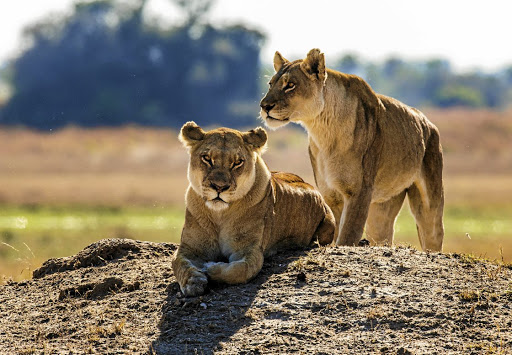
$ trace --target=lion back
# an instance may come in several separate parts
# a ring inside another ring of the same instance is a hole
[[[278,247],[279,249],[294,245],[297,246],[308,246],[317,236],[319,228],[327,219],[334,230],[334,220],[332,213],[319,192],[311,185],[295,174],[280,172],[272,172],[272,185],[275,199],[273,219],[273,226],[269,246]],[[327,242],[332,241],[332,237]]]

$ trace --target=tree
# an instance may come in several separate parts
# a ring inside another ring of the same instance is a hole
[[[477,90],[461,85],[449,85],[441,88],[437,94],[434,99],[438,106],[443,108],[448,107],[465,106],[474,108],[483,106],[484,100],[480,92]]]
[[[335,66],[336,69],[344,73],[360,75],[363,75],[362,68],[363,70],[363,66],[358,56],[354,54],[346,54],[341,58]]]
[[[199,24],[203,24],[205,17],[215,2],[211,0],[171,0],[179,6],[183,10],[186,15],[186,22],[185,27],[189,28]]]
[[[178,127],[192,118],[204,124],[217,123],[234,126],[252,124],[258,109],[259,53],[263,39],[261,33],[238,26],[217,29],[203,22],[205,13],[212,1],[181,2],[190,17],[186,24],[162,32],[145,26],[142,15],[145,1],[131,9],[120,8],[113,0],[78,3],[73,14],[67,18],[42,22],[30,27],[26,34],[34,45],[14,61],[12,85],[16,91],[0,113],[0,124],[21,124],[42,129],[56,128],[71,124],[86,126],[117,125],[129,123]],[[200,33],[190,30],[202,20]]]

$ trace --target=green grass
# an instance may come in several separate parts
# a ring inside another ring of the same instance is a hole
[[[76,253],[91,243],[104,238],[128,238],[160,242],[179,242],[184,216],[184,207],[123,208],[66,206],[62,207],[40,207],[36,206],[20,207],[1,206],[0,211],[0,280],[11,278],[15,280],[30,278],[32,271],[49,258],[68,256]],[[445,209],[445,235],[444,251],[470,254],[481,257],[502,260],[508,262],[512,261],[512,207],[496,209],[481,207],[477,208],[471,207],[449,207]],[[396,221],[395,244],[411,245],[419,249],[419,244],[414,219],[405,205]]]
[[[459,207],[451,206],[446,208],[444,216],[445,236],[443,247],[443,252],[453,252],[469,254],[490,259],[503,260],[507,262],[512,261],[512,207],[504,207],[499,209],[482,207]],[[404,206],[397,219],[395,234],[395,243],[411,245],[419,249],[420,245],[418,240],[415,223],[408,206]]]
[[[15,281],[30,277],[32,271],[49,258],[68,256],[76,253],[91,243],[106,238],[127,238],[160,242],[179,242],[184,218],[184,208],[144,208],[70,207],[55,208],[37,207],[0,207],[0,280],[12,277]]]

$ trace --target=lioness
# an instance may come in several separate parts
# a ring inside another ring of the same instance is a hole
[[[392,244],[395,220],[407,193],[412,212],[415,218],[420,242],[423,250],[441,251],[444,233],[442,217],[444,201],[442,175],[443,159],[438,130],[421,112],[392,98],[376,94],[367,83],[357,76],[344,74],[325,67],[324,54],[313,48],[303,60],[288,61],[277,51],[274,57],[274,66],[276,73],[270,80],[268,93],[261,101],[261,115],[267,126],[276,128],[291,122],[300,122],[307,128],[309,139],[309,152],[317,186],[335,215],[337,226],[336,245],[358,245],[366,222],[366,234],[373,244]]]
[[[334,237],[335,219],[319,192],[296,175],[284,173],[271,173],[261,157],[267,138],[266,130],[259,128],[243,133],[236,130],[221,128],[206,132],[193,122],[188,122],[181,128],[180,139],[188,150],[190,157],[188,169],[189,186],[186,193],[186,214],[180,245],[172,263],[173,270],[184,296],[194,296],[204,293],[208,278],[230,284],[245,283],[256,275],[261,269],[264,257],[275,253],[277,249],[293,246],[307,246],[316,240],[323,245],[331,243]]]

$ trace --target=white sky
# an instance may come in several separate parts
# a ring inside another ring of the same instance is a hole
[[[262,60],[270,62],[276,49],[289,59],[304,57],[308,50],[317,46],[326,54],[327,60],[349,52],[359,54],[363,59],[382,60],[393,55],[408,59],[420,59],[440,57],[450,60],[456,69],[463,70],[479,69],[493,71],[512,64],[512,0],[489,0],[483,1],[465,0],[356,0],[344,1],[328,0],[218,0],[212,9],[211,18],[215,24],[232,24],[242,22],[251,28],[258,29],[267,34],[267,40],[262,51]],[[51,13],[61,13],[71,8],[75,0],[0,0],[0,62],[16,54],[21,45],[21,29],[26,25]],[[172,0],[149,0],[149,7],[152,13],[170,17],[177,11],[169,5]]]

